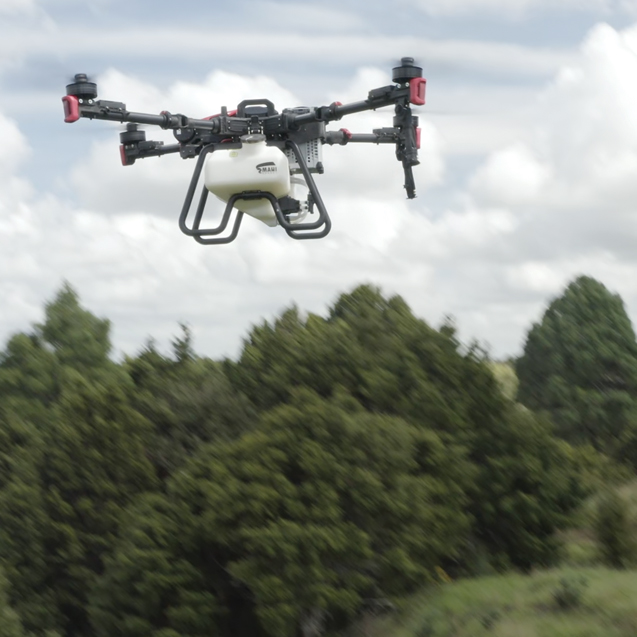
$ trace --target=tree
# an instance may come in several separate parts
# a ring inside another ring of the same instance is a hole
[[[51,580],[55,582],[55,602],[66,622],[65,631],[70,637],[85,634],[87,629],[87,595],[97,576],[102,572],[104,558],[112,549],[124,509],[136,495],[155,489],[156,483],[153,469],[145,454],[150,434],[150,423],[131,407],[123,390],[118,385],[116,376],[108,384],[105,379],[102,384],[90,383],[77,372],[68,376],[59,403],[55,405],[44,440],[45,446],[40,472],[47,520],[45,529],[47,546],[47,566]]]
[[[20,414],[23,419],[31,420],[44,426],[48,418],[48,408],[59,396],[60,388],[61,366],[54,353],[48,350],[36,335],[16,334],[8,342],[4,352],[0,356],[0,404],[6,408]]]
[[[196,520],[201,548],[197,554],[209,556],[222,600],[237,585],[245,587],[245,594],[267,635],[293,637],[299,629],[304,637],[321,635],[329,618],[351,617],[366,598],[401,597],[429,580],[436,565],[457,554],[469,524],[463,485],[469,478],[459,450],[447,447],[434,432],[418,429],[397,418],[368,413],[344,393],[327,401],[309,390],[297,390],[289,403],[267,413],[257,430],[230,444],[210,448],[176,477],[171,493],[176,500],[187,504]]]
[[[19,614],[26,630],[37,635],[61,627],[61,618],[55,603],[47,562],[47,532],[49,520],[45,508],[40,475],[44,446],[41,435],[35,427],[24,421],[13,413],[0,410],[0,557],[8,580],[7,595],[12,606]]]
[[[152,344],[120,366],[109,360],[108,323],[83,310],[68,285],[47,308],[46,321],[31,334],[15,336],[0,359],[0,555],[9,583],[9,602],[22,619],[25,631],[39,637],[54,629],[70,637],[118,634],[128,637],[203,637],[212,633],[228,637],[316,637],[326,630],[339,629],[370,600],[401,599],[429,580],[438,567],[462,573],[473,537],[498,558],[523,568],[550,561],[554,536],[574,498],[568,443],[554,439],[549,422],[513,405],[502,393],[479,347],[462,348],[449,321],[438,331],[416,317],[400,297],[384,298],[378,289],[364,285],[340,297],[325,318],[291,309],[250,332],[239,361],[218,363],[195,355],[187,328],[173,344],[173,358],[161,355]]]
[[[0,573],[0,637],[23,637],[24,633],[20,619],[17,613],[9,606],[7,595],[8,582],[1,571]]]
[[[188,538],[193,535],[186,507],[159,494],[139,497],[129,508],[125,516],[113,554],[106,559],[105,571],[93,589],[89,611],[94,632],[97,637],[110,637],[115,634],[124,637],[205,637],[218,633],[216,627],[219,611],[214,595],[206,589],[206,582],[199,564],[188,562]]]
[[[14,335],[9,341],[5,350],[0,356],[0,393],[2,404],[45,428],[48,418],[48,408],[59,399],[63,379],[69,368],[81,372],[85,377],[97,380],[103,376],[121,373],[118,367],[108,357],[111,347],[109,338],[110,322],[96,317],[81,307],[76,292],[65,283],[54,299],[45,306],[45,321],[28,334],[24,333]]]
[[[534,324],[528,334],[523,354],[516,364],[519,381],[519,400],[530,409],[549,413],[556,424],[558,433],[568,440],[577,443],[590,443],[597,449],[621,455],[621,449],[626,443],[625,437],[634,438],[637,388],[637,344],[634,331],[620,296],[611,293],[599,282],[589,277],[581,276],[571,283],[560,297],[551,302],[540,323]]]
[[[629,519],[627,502],[615,488],[606,488],[599,496],[594,523],[594,527],[602,557],[605,563],[614,568],[625,568],[634,562],[636,548],[633,531]]]
[[[130,398],[134,407],[153,424],[153,433],[148,450],[158,475],[163,479],[167,478],[203,445],[210,442],[234,439],[253,426],[256,416],[250,402],[230,385],[220,364],[208,359],[197,357],[192,350],[188,334],[184,334],[184,348],[175,346],[176,361],[161,355],[151,342],[136,358],[127,358],[124,366],[135,387]]]
[[[515,401],[517,397],[518,380],[515,372],[514,365],[507,361],[491,361],[490,366],[491,370],[499,385],[503,394],[508,400]]]
[[[226,363],[229,379],[261,409],[268,409],[288,401],[297,387],[308,387],[327,399],[343,388],[368,411],[399,416],[412,423],[455,435],[477,426],[480,419],[502,411],[503,401],[489,369],[470,352],[462,356],[453,329],[447,326],[439,332],[415,316],[401,297],[385,299],[377,288],[361,285],[351,293],[340,296],[326,319],[310,314],[304,321],[295,307],[285,312],[272,325],[266,323],[253,329],[245,343],[238,364]]]
[[[98,318],[80,306],[78,295],[69,284],[65,283],[52,302],[45,305],[45,322],[35,327],[37,334],[45,342],[51,345],[60,363],[84,371],[106,365],[111,348],[110,337],[110,321]]]
[[[474,535],[481,545],[487,548],[493,562],[500,566],[514,566],[527,571],[534,566],[550,566],[556,561],[559,547],[556,532],[568,525],[570,513],[585,494],[578,484],[577,473],[568,445],[554,436],[552,425],[546,418],[538,417],[520,405],[510,405],[502,419],[485,421],[486,426],[477,432],[471,450],[471,458],[478,468],[471,499],[470,510],[475,520]]]
[[[563,453],[549,424],[513,407],[498,385],[484,352],[475,345],[462,352],[452,323],[448,320],[439,332],[414,316],[401,297],[383,298],[377,289],[365,285],[340,296],[326,319],[310,315],[304,320],[296,309],[288,310],[271,325],[267,323],[253,330],[235,367],[228,365],[231,379],[262,408],[288,404],[299,387],[309,387],[328,400],[345,390],[369,413],[398,417],[425,433],[435,432],[445,446],[445,453],[461,466],[467,478],[457,484],[467,486],[468,507],[474,518],[473,536],[500,560],[528,569],[534,563],[548,563],[555,552],[554,532],[565,522],[564,511],[575,502],[567,453]],[[460,560],[447,562],[450,570],[462,572],[473,559],[469,549]],[[454,448],[461,448],[466,455],[454,456]]]
[[[188,325],[180,322],[181,336],[175,338],[172,342],[173,353],[176,361],[183,364],[196,358],[196,356],[192,344],[192,334]]]

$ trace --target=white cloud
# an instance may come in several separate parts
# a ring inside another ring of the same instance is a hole
[[[470,321],[477,326],[483,321],[482,334],[491,343],[512,341],[512,325],[527,325],[545,301],[579,273],[594,275],[622,294],[630,307],[637,308],[637,278],[633,275],[637,266],[637,153],[637,89],[633,80],[637,75],[637,28],[619,32],[606,25],[597,26],[586,38],[576,59],[559,72],[554,80],[535,100],[534,122],[519,139],[489,154],[470,178],[465,203],[454,213],[447,213],[437,225],[454,218],[467,235],[476,238],[473,248],[453,249],[461,233],[454,231],[448,241],[455,259],[474,274],[497,282],[490,294],[483,280],[477,286],[485,302]],[[495,226],[509,231],[489,236],[489,229],[493,227],[494,206],[508,225]],[[463,289],[463,276],[453,282],[457,292]],[[473,291],[466,292],[473,300]]]
[[[541,103],[544,121],[538,135],[538,148],[560,176],[562,188],[560,195],[566,205],[567,194],[570,206],[604,205],[609,202],[633,209],[637,190],[633,185],[637,159],[637,88],[632,80],[637,72],[637,32],[634,28],[620,33],[606,25],[600,25],[589,36],[583,46],[579,63],[564,68],[548,91],[543,95]]]
[[[0,15],[11,15],[26,14],[31,15],[35,12],[36,4],[34,0],[0,0]]]
[[[31,195],[31,186],[17,174],[21,165],[30,154],[30,149],[26,140],[14,121],[5,117],[0,113],[0,164],[0,233],[6,237],[13,237],[25,231],[25,225],[20,216],[12,213],[21,210]]]
[[[420,110],[423,129],[422,164],[415,169],[419,199],[407,202],[402,187],[402,173],[391,146],[366,145],[325,148],[326,174],[316,177],[334,224],[330,236],[320,241],[294,242],[279,228],[269,228],[248,217],[235,244],[216,247],[201,246],[180,234],[175,223],[193,163],[174,156],[145,160],[125,169],[118,164],[116,125],[110,142],[102,141],[104,123],[76,122],[97,140],[93,148],[77,150],[71,182],[79,197],[78,206],[44,195],[0,193],[4,209],[0,224],[0,291],[10,303],[1,310],[4,329],[23,328],[64,277],[72,281],[91,310],[114,320],[117,347],[132,353],[149,333],[165,344],[181,319],[193,325],[198,349],[211,355],[234,352],[248,325],[294,301],[310,311],[320,311],[340,292],[367,280],[404,296],[417,312],[435,324],[447,313],[456,315],[464,339],[476,336],[493,344],[496,354],[513,353],[545,302],[576,274],[589,273],[620,292],[633,312],[637,312],[637,252],[637,88],[637,28],[620,32],[602,25],[593,31],[578,51],[562,57],[534,55],[525,70],[542,75],[558,64],[562,70],[541,90],[529,95],[529,87],[508,102],[499,92],[482,100],[484,85],[458,100],[457,115],[428,116],[443,100],[430,91],[428,106]],[[280,107],[297,105],[302,99],[269,78],[213,73],[200,85],[183,81],[162,88],[112,70],[98,78],[101,98],[125,101],[131,109],[209,115],[246,97],[268,96]],[[454,50],[447,41],[436,50],[466,65],[488,66],[501,72],[524,57],[526,48],[487,47],[469,61],[479,48]],[[13,150],[0,150],[4,183],[22,184],[12,158],[27,152],[24,140],[11,122],[0,119],[0,127]],[[370,87],[387,84],[386,72],[365,67],[340,95],[325,95],[325,102],[359,100]],[[362,133],[391,122],[391,109],[344,119],[335,126]],[[471,153],[482,158],[466,179],[454,173],[454,161]],[[446,203],[439,209],[427,208],[443,192]],[[453,118],[463,122],[459,132]]]
[[[240,101],[257,97],[268,97],[275,102],[275,106],[295,105],[299,100],[270,77],[262,75],[249,78],[219,70],[214,71],[198,83],[178,81],[165,90],[161,90],[138,77],[131,76],[114,69],[110,69],[96,79],[101,98],[127,101],[129,107],[141,111],[159,112],[163,110],[174,112],[184,112],[193,117],[205,117],[219,112],[224,104],[231,111]]]
[[[381,86],[390,82],[390,66],[403,55],[410,55],[428,65],[459,71],[471,71],[495,75],[504,74],[517,79],[550,76],[560,64],[570,60],[571,52],[567,49],[527,46],[512,43],[451,38],[437,39],[397,34],[355,33],[346,35],[335,32],[325,33],[310,27],[306,32],[292,30],[283,37],[278,29],[221,29],[216,31],[207,24],[184,27],[111,28],[94,25],[86,29],[77,29],[62,22],[48,23],[35,30],[30,24],[0,25],[0,60],[13,63],[54,54],[57,60],[85,60],[90,55],[91,60],[125,60],[142,57],[173,66],[179,63],[200,66],[202,60],[210,59],[210,67],[222,67],[239,62],[263,69],[265,73],[274,74],[289,66],[290,60],[314,68],[320,64],[343,69],[344,63],[349,68],[370,64],[386,66]]]
[[[635,211],[637,199],[637,96],[637,85],[631,80],[637,75],[637,31],[633,29],[620,33],[605,24],[594,29],[583,45],[577,62],[562,69],[548,89],[538,97],[535,123],[530,134],[523,140],[491,154],[473,177],[472,185],[474,194],[492,203],[516,205],[533,203],[537,206],[574,212],[586,212],[593,218]]]
[[[519,19],[534,11],[571,11],[601,14],[623,13],[634,14],[637,4],[634,0],[413,0],[413,4],[432,16],[463,16],[479,14],[502,16]]]
[[[620,11],[624,12],[632,17],[637,17],[637,0],[617,0],[617,5]]]
[[[286,2],[266,1],[259,1],[252,9],[255,18],[267,28],[275,20],[277,29],[289,33],[296,31],[306,32],[309,30],[331,32],[345,32],[359,29],[364,26],[365,22],[361,14],[346,10],[343,6],[324,6],[317,4],[306,4]]]
[[[514,205],[527,203],[538,198],[549,179],[549,172],[546,166],[539,162],[526,145],[517,144],[503,149],[492,154],[484,165],[479,168],[472,178],[470,186],[471,190],[478,199],[496,205]]]
[[[0,180],[5,175],[14,171],[26,158],[30,151],[26,139],[23,135],[14,121],[0,114]]]

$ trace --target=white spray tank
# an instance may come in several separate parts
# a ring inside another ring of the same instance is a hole
[[[278,199],[290,193],[290,173],[288,160],[283,151],[275,147],[266,145],[266,137],[261,134],[251,134],[241,137],[242,146],[240,149],[216,150],[208,156],[204,170],[204,181],[206,188],[224,202],[228,202],[232,195],[247,191],[263,191],[271,193]],[[278,222],[271,204],[267,199],[258,199],[254,200],[236,200],[235,207],[239,210],[252,216],[270,226],[276,226]]]

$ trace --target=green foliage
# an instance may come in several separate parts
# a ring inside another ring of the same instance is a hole
[[[99,319],[89,312],[80,307],[78,295],[66,282],[55,299],[45,306],[45,322],[37,327],[37,332],[43,341],[51,345],[60,363],[83,371],[106,365],[111,347],[109,336],[111,321]]]
[[[188,325],[180,322],[181,336],[176,338],[172,342],[173,352],[176,362],[182,364],[195,359],[196,355],[193,348],[192,341],[192,334]]]
[[[214,633],[224,637],[315,637],[342,629],[372,602],[403,602],[415,589],[477,570],[477,562],[528,568],[552,562],[556,553],[555,531],[563,526],[573,504],[614,470],[607,456],[554,438],[549,421],[512,402],[480,348],[461,349],[450,321],[437,331],[415,316],[400,297],[384,298],[378,289],[365,285],[339,297],[326,318],[302,315],[294,308],[251,331],[238,362],[220,363],[196,356],[190,331],[184,324],[169,358],[159,353],[151,342],[139,355],[117,364],[110,360],[109,323],[85,310],[68,284],[46,308],[45,321],[31,333],[14,335],[0,357],[0,559],[8,580],[8,604],[19,614],[24,630],[35,637],[111,637],[203,637]],[[470,620],[477,631],[494,630],[504,621],[501,607],[488,604]],[[628,450],[633,442],[629,417],[620,433]]]
[[[504,404],[497,385],[489,369],[474,351],[461,355],[452,329],[448,326],[439,332],[414,316],[400,296],[385,300],[379,290],[370,286],[360,286],[351,293],[340,296],[326,319],[311,314],[303,321],[296,308],[284,312],[272,325],[266,323],[253,329],[245,344],[238,364],[226,363],[232,382],[261,409],[268,409],[289,401],[296,387],[309,387],[326,399],[344,388],[368,411],[400,416],[415,424],[460,436],[462,431],[475,427],[484,418],[494,417]]]
[[[211,449],[176,480],[175,497],[189,505],[200,521],[200,534],[206,552],[213,552],[233,577],[249,589],[260,621],[270,635],[293,636],[305,617],[322,613],[350,617],[360,605],[362,596],[401,595],[428,579],[438,561],[456,554],[468,522],[463,506],[461,465],[450,463],[443,444],[433,432],[422,432],[393,417],[367,414],[348,398],[328,401],[305,389],[296,393],[289,405],[278,407],[265,417],[258,431],[230,444]],[[418,470],[427,465],[427,474]]]
[[[503,394],[508,400],[515,401],[517,396],[518,386],[518,380],[515,372],[515,368],[513,364],[505,361],[491,361],[489,366]]]
[[[529,576],[507,574],[495,577],[478,578],[427,590],[413,600],[406,614],[390,623],[381,624],[378,630],[369,634],[381,637],[524,637],[528,636],[591,637],[634,637],[637,629],[637,573],[630,571],[621,572],[602,568],[538,571]]]
[[[473,534],[478,542],[462,557],[470,571],[482,544],[498,562],[528,568],[534,564],[551,562],[558,553],[554,533],[566,520],[566,512],[576,503],[578,495],[568,452],[554,438],[549,423],[509,404],[479,348],[474,348],[461,355],[452,324],[446,324],[439,333],[414,316],[401,298],[384,299],[376,288],[362,286],[338,299],[326,320],[311,315],[303,321],[296,309],[289,310],[271,325],[267,324],[254,329],[236,366],[229,366],[230,377],[259,405],[267,407],[290,401],[296,386],[312,387],[321,396],[330,397],[345,389],[369,412],[399,416],[417,427],[437,431],[451,448],[461,447],[472,464],[464,463],[461,468],[467,478],[459,485],[471,481],[469,509],[475,520]]]
[[[151,342],[136,358],[127,358],[125,368],[134,384],[134,390],[131,394],[132,405],[152,423],[154,430],[148,453],[159,476],[165,479],[206,443],[234,439],[254,426],[256,415],[249,401],[233,389],[219,364],[193,355],[189,333],[187,329],[175,345],[176,360],[172,360],[161,355]]]
[[[47,408],[59,397],[61,365],[55,354],[44,347],[42,341],[34,335],[18,334],[11,338],[0,358],[0,394],[4,408],[11,409],[23,417],[44,425],[47,419]]]
[[[582,604],[585,589],[588,585],[587,579],[581,576],[577,577],[572,576],[570,577],[564,577],[560,579],[559,586],[553,592],[553,599],[558,609],[565,610],[569,610],[578,607]]]
[[[59,401],[55,406],[45,439],[46,446],[41,471],[41,477],[49,523],[47,542],[49,568],[54,576],[56,602],[73,628],[69,633],[81,633],[86,624],[86,596],[97,574],[102,571],[104,554],[111,548],[124,508],[136,494],[152,489],[155,485],[153,469],[144,454],[150,431],[150,424],[129,405],[125,394],[115,383],[99,385],[87,382],[81,375],[70,376]]]
[[[635,475],[630,467],[623,464],[605,454],[594,449],[591,445],[585,444],[576,446],[564,448],[569,454],[577,475],[577,479],[583,495],[588,496],[609,485],[619,485],[627,482]]]
[[[594,526],[603,560],[607,565],[617,568],[625,568],[634,561],[636,547],[630,523],[627,504],[616,489],[607,489],[598,500],[595,522]]]
[[[559,546],[555,532],[566,525],[569,520],[568,515],[583,495],[576,481],[577,476],[567,448],[552,436],[551,423],[536,416],[521,406],[511,406],[502,420],[484,421],[492,425],[480,430],[476,436],[472,456],[479,468],[475,496],[472,500],[471,511],[476,521],[475,530],[477,539],[487,547],[492,557],[502,565],[511,565],[527,570],[534,565],[550,565],[557,559]]]
[[[517,372],[519,379],[519,400],[531,409],[547,411],[555,421],[560,435],[573,442],[592,444],[595,448],[605,450],[619,457],[628,443],[635,448],[635,433],[637,382],[637,345],[635,334],[620,297],[611,293],[599,282],[589,277],[580,277],[570,284],[562,295],[550,304],[539,324],[535,324],[528,334],[523,355],[517,362]],[[633,454],[630,461],[635,464],[637,456]]]
[[[107,358],[111,348],[109,337],[110,321],[99,319],[81,307],[76,292],[66,283],[52,302],[45,305],[45,323],[36,326],[32,334],[17,334],[10,339],[5,350],[0,356],[0,394],[3,406],[12,409],[23,417],[45,427],[48,420],[47,408],[54,404],[59,398],[65,375],[69,370],[77,370],[87,378],[100,380],[105,375],[119,374],[121,370]]]
[[[48,519],[44,506],[44,498],[40,480],[40,470],[44,449],[41,435],[35,427],[25,422],[13,413],[0,410],[0,555],[6,575],[11,584],[8,589],[9,601],[19,614],[26,629],[34,632],[60,627],[60,617],[54,602],[53,593],[48,581],[46,534]]]
[[[89,610],[95,637],[110,637],[115,634],[124,637],[165,637],[173,634],[180,637],[205,637],[216,633],[216,617],[219,611],[213,594],[206,590],[206,583],[200,570],[186,559],[188,546],[185,540],[191,533],[187,511],[160,495],[140,497],[128,511],[113,555],[106,559],[105,573],[94,589]]]
[[[117,385],[115,377],[110,385],[98,385],[88,382],[78,374],[68,373],[64,382],[59,401],[50,408],[48,427],[43,432],[23,422],[9,411],[0,425],[0,441],[4,442],[6,453],[0,453],[1,478],[0,501],[0,556],[4,561],[11,584],[10,593],[13,604],[20,613],[27,629],[36,633],[63,628],[68,635],[81,634],[86,624],[86,595],[102,566],[103,557],[111,546],[118,529],[123,508],[135,494],[154,487],[153,469],[144,456],[144,446],[148,440],[149,424],[128,406],[125,394]]]
[[[24,633],[20,619],[17,613],[9,606],[7,592],[8,583],[1,571],[0,573],[0,637],[24,637]]]

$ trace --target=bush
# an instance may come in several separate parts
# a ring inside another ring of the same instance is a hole
[[[609,489],[601,497],[598,503],[595,519],[595,530],[602,558],[607,565],[616,568],[626,568],[635,558],[635,545],[631,531],[627,504],[615,489]]]
[[[565,577],[560,580],[560,583],[553,593],[553,598],[556,605],[560,610],[568,610],[580,606],[582,601],[584,591],[588,583],[586,579],[582,577]]]

